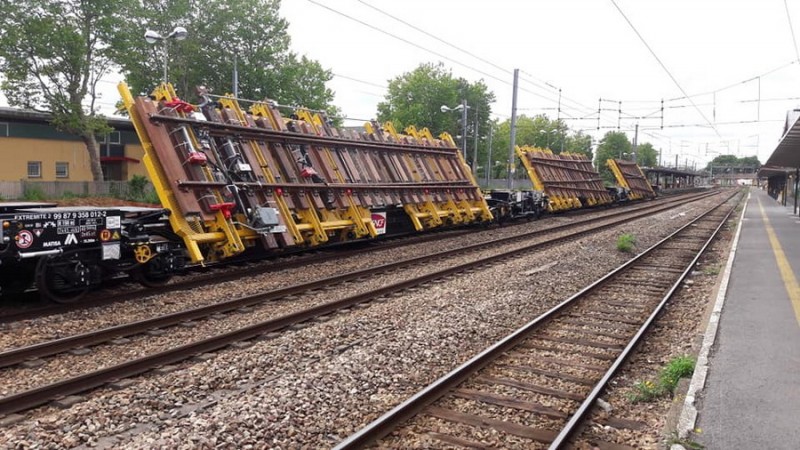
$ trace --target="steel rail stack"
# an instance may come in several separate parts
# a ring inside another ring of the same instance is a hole
[[[285,119],[273,101],[254,102],[246,112],[234,96],[213,98],[202,88],[197,89],[201,103],[195,106],[178,98],[171,84],[160,85],[151,96],[133,97],[127,85],[122,82],[118,88],[145,151],[143,161],[163,206],[171,211],[170,222],[175,233],[183,239],[193,263],[223,260],[256,246],[269,251],[292,247],[303,247],[379,236],[399,217],[419,231],[445,226],[490,221],[493,217],[460,153],[449,134],[434,138],[427,129],[408,128],[400,135],[391,124],[366,123],[364,133],[332,128],[324,115],[300,109]]]
[[[617,159],[608,159],[606,163],[608,168],[611,170],[620,186],[628,190],[628,200],[652,199],[656,196],[655,192],[639,166],[634,162]]]
[[[594,206],[610,204],[614,199],[605,187],[599,174],[594,168],[591,161],[584,155],[564,153],[557,155],[550,150],[526,146],[521,147],[517,146],[515,150],[526,169],[535,189],[543,192],[549,197],[549,204],[548,208],[551,212],[575,209],[588,206]]]

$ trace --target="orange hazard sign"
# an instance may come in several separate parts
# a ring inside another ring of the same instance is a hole
[[[111,239],[111,231],[107,229],[103,229],[100,233],[100,240],[103,241],[107,241]]]

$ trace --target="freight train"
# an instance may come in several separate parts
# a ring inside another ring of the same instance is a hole
[[[449,227],[491,223],[502,218],[537,218],[544,212],[614,203],[615,198],[604,189],[597,173],[586,169],[586,157],[546,154],[526,148],[516,150],[534,181],[535,191],[495,191],[482,193],[450,135],[433,136],[427,129],[406,128],[402,135],[390,124],[366,123],[363,131],[334,128],[322,113],[297,108],[284,118],[278,105],[269,101],[251,101],[246,111],[234,96],[217,97],[198,87],[199,104],[194,105],[180,99],[169,84],[160,85],[151,96],[133,97],[124,82],[118,88],[144,149],[144,163],[163,208],[119,207],[60,207],[45,203],[0,203],[0,294],[5,295],[36,287],[44,297],[59,302],[73,302],[108,279],[125,273],[149,287],[165,283],[187,265],[215,263],[248,254],[273,255],[286,251]]]

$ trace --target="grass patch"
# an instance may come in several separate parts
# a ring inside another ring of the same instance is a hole
[[[720,267],[716,266],[707,266],[702,269],[702,272],[706,275],[714,275],[714,276],[719,274],[721,270]]]
[[[700,450],[705,449],[705,446],[688,438],[682,438],[678,437],[677,433],[673,432],[665,441],[665,443],[668,448],[674,444],[678,444],[688,449],[696,450]]]
[[[619,251],[628,253],[632,252],[634,248],[636,243],[636,239],[634,235],[627,233],[618,237],[616,246]]]
[[[23,200],[28,201],[43,201],[47,198],[44,192],[41,188],[33,186],[25,186],[23,193]]]
[[[692,357],[686,356],[682,356],[671,359],[660,372],[657,381],[653,381],[647,380],[636,383],[633,388],[633,392],[628,394],[628,398],[632,403],[645,402],[649,402],[666,395],[673,395],[676,387],[680,379],[691,376],[694,370],[695,365],[695,361]]]

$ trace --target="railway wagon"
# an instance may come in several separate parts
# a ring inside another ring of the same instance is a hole
[[[608,159],[606,163],[608,168],[612,171],[620,188],[624,189],[625,193],[626,199],[630,200],[651,199],[656,197],[656,193],[639,166],[635,162],[618,159]]]
[[[585,155],[568,153],[554,154],[551,150],[528,146],[516,146],[515,151],[525,168],[533,184],[535,190],[543,192],[548,197],[548,211],[553,212],[611,204],[615,202],[615,198],[605,186],[599,174],[594,168],[591,161]]]
[[[427,129],[406,128],[403,135],[390,124],[367,123],[363,132],[336,129],[322,113],[297,108],[286,118],[272,101],[251,101],[245,111],[240,100],[230,96],[212,96],[204,87],[197,90],[200,105],[192,105],[180,99],[169,83],[161,86],[150,96],[133,97],[124,82],[118,87],[145,151],[144,162],[162,205],[171,211],[169,219],[173,232],[183,240],[189,258],[194,264],[226,259],[254,248],[271,251],[377,237],[404,223],[418,231],[493,220],[492,215],[457,147],[447,133],[435,139]]]
[[[234,96],[212,96],[205,88],[198,88],[199,104],[194,105],[180,99],[170,84],[161,85],[149,96],[133,97],[124,82],[118,89],[145,151],[143,161],[163,208],[101,208],[85,207],[59,208],[52,204],[0,204],[0,294],[16,293],[35,285],[44,296],[60,302],[75,301],[91,288],[124,272],[147,285],[162,284],[185,265],[214,263],[250,253],[262,256],[328,244],[376,238],[385,235],[488,222],[494,217],[450,135],[435,137],[426,129],[407,127],[401,135],[391,124],[366,123],[363,132],[336,129],[322,113],[296,108],[285,118],[276,102],[252,101],[246,111]]]

